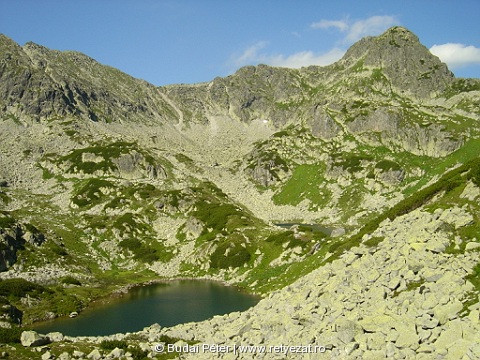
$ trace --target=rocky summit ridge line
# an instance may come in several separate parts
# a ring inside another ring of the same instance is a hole
[[[45,337],[25,332],[22,336],[23,345],[0,346],[17,359],[36,357],[89,358],[163,356],[153,351],[156,344],[202,344],[275,346],[280,345],[314,345],[327,350],[320,354],[290,354],[288,358],[404,358],[474,359],[479,357],[480,227],[480,79],[458,79],[409,30],[395,26],[379,36],[360,39],[334,65],[287,69],[263,65],[243,67],[232,75],[201,84],[155,87],[75,51],[55,51],[30,42],[22,46],[0,34],[0,300],[3,304],[0,342],[19,342],[22,327],[36,321],[82,311],[92,300],[140,282],[179,277],[216,279],[243,287],[266,297],[251,310],[166,329],[156,325],[135,334],[118,334],[102,338],[69,338],[57,333]],[[241,358],[282,358],[273,352],[237,355]],[[203,358],[230,358],[231,353],[204,353]],[[51,341],[50,350],[37,352],[33,347]],[[291,223],[287,229],[275,225]]]

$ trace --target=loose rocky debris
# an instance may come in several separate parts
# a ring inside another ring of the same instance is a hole
[[[140,339],[139,348],[149,351],[149,356],[158,355],[159,346],[163,346],[163,351],[176,350],[183,358],[202,359],[220,358],[225,359],[284,359],[288,351],[288,359],[433,359],[480,359],[480,302],[465,308],[464,303],[474,286],[465,279],[479,259],[479,252],[471,251],[454,255],[443,252],[449,241],[447,233],[437,230],[445,221],[456,227],[463,226],[471,219],[469,213],[460,207],[445,210],[440,209],[431,213],[421,210],[416,210],[393,221],[385,220],[370,237],[385,237],[376,247],[359,246],[352,248],[336,260],[321,267],[281,290],[273,293],[245,312],[236,312],[198,323],[188,323],[165,329],[156,324],[132,335]],[[84,342],[99,344],[104,340],[123,340],[133,334],[117,334],[106,337],[64,337],[60,334],[39,335],[33,332],[23,332],[22,341],[23,346],[36,346],[36,341],[67,341],[75,343]],[[87,359],[102,359],[121,358],[124,354],[119,350],[106,354],[97,349],[87,355]],[[163,343],[165,339],[180,339],[174,344]]]
[[[463,302],[473,287],[465,278],[479,260],[479,252],[469,252],[457,255],[446,254],[441,251],[449,241],[447,234],[436,231],[445,219],[456,226],[463,226],[469,215],[460,209],[431,212],[416,210],[393,221],[383,223],[372,236],[385,236],[384,240],[375,248],[369,248],[363,245],[351,249],[339,259],[316,270],[286,288],[271,294],[252,309],[242,313],[233,313],[204,322],[179,325],[175,327],[162,329],[159,333],[189,341],[213,344],[271,346],[286,345],[290,346],[312,344],[326,347],[324,354],[290,354],[289,358],[309,359],[325,358],[344,359],[373,358],[393,358],[426,359],[433,357],[447,359],[474,359],[480,357],[480,302],[464,309]],[[186,354],[188,358],[232,358],[232,354]],[[257,354],[239,354],[239,358],[282,358],[271,355]],[[152,337],[151,329],[146,332]]]

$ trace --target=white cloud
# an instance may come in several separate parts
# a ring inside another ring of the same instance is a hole
[[[317,29],[321,29],[336,28],[340,31],[346,31],[349,27],[349,26],[346,20],[327,20],[323,19],[318,22],[311,25],[311,28]]]
[[[323,19],[318,22],[311,24],[311,28],[316,29],[325,29],[334,28],[346,34],[342,41],[342,43],[350,44],[366,36],[378,35],[394,25],[399,23],[394,16],[373,16],[363,20],[351,21],[349,19],[341,20],[329,20]]]
[[[338,48],[334,48],[325,53],[317,54],[311,51],[304,51],[295,53],[287,56],[280,54],[270,54],[261,51],[266,47],[266,42],[258,42],[253,45],[245,49],[243,53],[233,59],[233,62],[236,67],[251,64],[260,64],[258,63],[274,66],[293,68],[298,68],[311,65],[319,65],[321,66],[328,65],[340,59],[344,55],[345,51]]]
[[[276,66],[294,68],[298,68],[311,65],[318,65],[323,66],[328,65],[340,59],[344,55],[345,51],[337,48],[334,48],[326,53],[320,54],[316,54],[311,51],[304,51],[292,54],[288,56],[280,55],[269,56],[264,60],[267,60],[270,65]]]
[[[241,66],[252,63],[252,62],[256,62],[261,55],[259,54],[260,50],[264,48],[267,44],[266,42],[262,41],[258,42],[253,45],[249,47],[239,56],[235,58],[233,62],[238,66]]]
[[[293,68],[297,68],[312,65],[318,65],[323,66],[328,65],[338,60],[344,55],[345,51],[343,47],[352,43],[367,35],[377,35],[399,22],[392,16],[373,16],[362,20],[352,21],[347,18],[343,20],[330,20],[324,19],[309,26],[314,29],[333,29],[344,33],[344,38],[338,43],[342,46],[333,46],[329,51],[322,53],[318,53],[309,50],[303,51],[288,55],[282,54],[273,54],[267,52],[267,42],[263,41],[258,42],[247,48],[240,54],[231,58],[230,63],[236,68],[247,65],[263,63],[268,65]],[[299,34],[294,35],[299,36]]]
[[[475,47],[457,43],[447,43],[445,44],[437,45],[433,45],[430,49],[431,53],[437,56],[451,68],[456,68],[464,66],[480,64],[480,48]]]
[[[392,26],[398,23],[394,17],[390,16],[374,16],[367,19],[355,21],[349,28],[348,33],[345,38],[344,41],[348,43],[352,43],[360,39],[365,36],[371,36],[380,34]]]

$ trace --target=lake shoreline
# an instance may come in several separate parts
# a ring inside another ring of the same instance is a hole
[[[140,283],[130,284],[119,289],[110,296],[96,302],[84,310],[74,319],[64,316],[31,324],[30,328],[38,333],[47,334],[51,332],[58,332],[70,336],[105,336],[111,333],[133,332],[157,322],[169,326],[190,322],[202,321],[217,315],[222,315],[232,312],[243,311],[257,304],[263,298],[251,294],[237,287],[216,280],[184,277],[172,279],[156,279]],[[170,283],[174,286],[156,286]]]

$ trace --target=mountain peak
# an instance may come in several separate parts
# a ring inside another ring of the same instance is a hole
[[[413,42],[420,43],[418,36],[406,28],[405,28],[401,26],[395,26],[386,30],[383,34],[378,37],[378,39],[388,38],[390,40],[394,40],[408,42]]]
[[[387,76],[392,84],[402,92],[408,92],[415,96],[422,98],[429,98],[433,93],[443,91],[454,80],[454,76],[440,59],[432,54],[425,46],[421,44],[418,37],[412,31],[400,26],[390,28],[377,37],[365,37],[350,47],[341,61],[346,67],[353,66],[361,60],[365,66],[381,69],[383,73]]]

